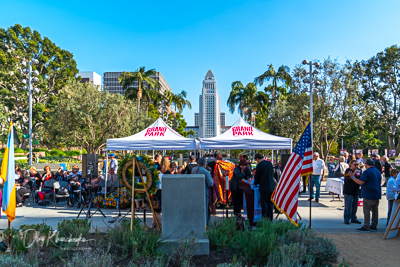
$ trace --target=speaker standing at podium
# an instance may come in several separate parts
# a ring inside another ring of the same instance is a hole
[[[273,217],[273,207],[274,205],[271,200],[271,197],[275,187],[274,178],[273,167],[271,162],[265,160],[261,154],[257,153],[254,157],[258,163],[256,169],[256,171],[254,180],[254,184],[259,186],[261,204],[262,212],[262,217],[266,217],[272,221]]]
[[[114,169],[114,173],[117,174],[118,166],[118,162],[116,158],[115,160],[115,156],[112,152],[112,154],[110,154],[110,158],[111,158],[110,162],[110,166],[109,167]]]

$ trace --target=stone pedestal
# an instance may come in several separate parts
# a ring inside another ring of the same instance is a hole
[[[206,205],[205,180],[205,176],[201,174],[194,174],[192,175],[163,175],[162,180],[162,239],[165,239],[164,244],[176,245],[185,240],[195,239],[197,246],[195,255],[209,255],[209,240],[205,236],[207,216],[206,213],[207,209]]]

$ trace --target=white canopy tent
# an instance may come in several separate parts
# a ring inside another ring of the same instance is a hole
[[[111,150],[191,150],[195,151],[197,146],[199,146],[199,142],[194,139],[186,138],[178,133],[170,127],[159,117],[154,123],[144,130],[131,136],[121,138],[107,139],[106,146],[106,161],[108,162],[108,151]],[[105,181],[107,186],[108,167],[107,163],[106,168],[106,177]]]
[[[200,149],[266,149],[273,150],[292,149],[292,139],[290,138],[281,137],[268,134],[254,127],[245,121],[240,117],[231,128],[221,135],[215,137],[209,138],[200,138]]]
[[[106,150],[196,150],[196,140],[184,137],[178,133],[170,127],[159,117],[154,123],[144,130],[138,133],[131,136],[120,138],[112,139],[108,139],[106,145]]]

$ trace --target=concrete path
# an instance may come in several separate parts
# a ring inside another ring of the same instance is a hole
[[[331,202],[332,198],[325,190],[325,182],[322,182],[320,203],[312,202],[312,228],[316,231],[322,233],[358,233],[355,229],[362,226],[358,224],[352,224],[348,225],[344,224],[343,217],[344,203],[337,201]],[[23,224],[36,224],[44,222],[54,228],[56,228],[59,221],[66,219],[71,219],[76,218],[79,212],[76,206],[71,208],[67,207],[64,202],[58,203],[57,210],[52,206],[45,207],[34,205],[17,208],[16,214],[17,218],[12,223],[12,227],[17,228]],[[106,231],[109,227],[113,227],[114,223],[110,223],[119,212],[114,209],[102,209],[107,218],[103,218],[100,213],[96,213],[92,218],[92,226],[102,232]],[[298,222],[308,226],[309,224],[309,203],[307,200],[309,197],[308,192],[299,197],[299,205],[298,212],[302,219]],[[379,207],[379,219],[378,232],[384,233],[386,228],[387,206],[386,196],[383,195]],[[7,228],[7,218],[3,212],[0,219],[0,231]],[[217,216],[212,216],[210,220],[215,220],[222,219],[226,211],[218,210]],[[147,211],[146,219],[146,223],[149,227],[152,221],[151,212]],[[363,214],[362,207],[358,208],[357,216],[360,221],[363,221]],[[136,214],[139,219],[143,220],[143,212],[142,210]],[[281,214],[278,219],[287,220],[285,216]],[[126,214],[128,210],[121,210],[122,215]],[[85,214],[81,214],[81,218],[85,218]],[[382,193],[385,192],[385,188],[383,188]],[[233,213],[231,208],[229,214]],[[131,218],[129,213],[128,218]]]

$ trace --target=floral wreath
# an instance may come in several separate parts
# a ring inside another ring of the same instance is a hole
[[[132,194],[132,174],[133,170],[132,166],[134,156],[140,168],[144,173],[144,175],[142,171],[142,176],[146,181],[144,185],[140,178],[139,182],[135,180],[134,184],[135,192],[135,198],[138,199],[143,198],[143,194],[145,193],[145,187],[147,190],[149,195],[155,194],[157,190],[159,182],[159,172],[156,167],[154,162],[149,157],[145,156],[140,156],[130,155],[124,157],[119,160],[121,166],[124,166],[122,172],[118,172],[119,179],[124,182],[130,195]],[[136,162],[135,164],[135,170],[137,167]]]

